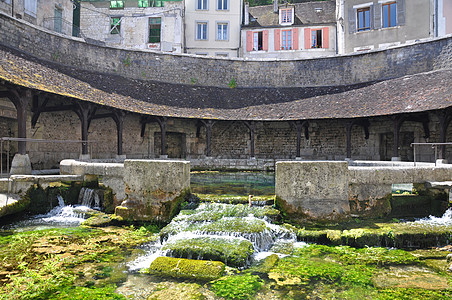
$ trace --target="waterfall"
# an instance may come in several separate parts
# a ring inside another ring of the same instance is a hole
[[[157,256],[164,256],[183,257],[197,259],[206,259],[203,254],[208,253],[207,260],[216,250],[207,250],[210,248],[215,249],[218,245],[225,244],[225,255],[231,249],[245,241],[254,249],[254,254],[240,263],[239,267],[246,267],[254,260],[260,260],[275,252],[280,256],[286,256],[279,252],[286,244],[290,247],[298,247],[303,245],[296,243],[296,234],[291,229],[271,223],[269,216],[273,216],[278,212],[270,206],[254,207],[240,204],[236,205],[216,203],[200,204],[197,209],[183,210],[173,219],[171,223],[161,230],[159,242],[148,245],[147,254],[137,259],[128,266],[132,271],[147,267]]]
[[[98,193],[93,189],[85,187],[83,187],[80,191],[78,201],[78,203],[82,205],[83,206],[99,209],[101,208],[101,200]]]

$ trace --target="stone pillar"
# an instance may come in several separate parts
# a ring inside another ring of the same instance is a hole
[[[123,157],[123,133],[124,119],[125,115],[123,111],[115,111],[113,114],[113,118],[116,124],[117,128],[117,154],[118,158]]]
[[[161,131],[161,152],[160,157],[163,158],[167,158],[166,143],[166,135],[167,121],[167,117],[157,117],[156,119],[160,127]]]
[[[350,209],[348,198],[348,163],[336,161],[293,161],[289,162],[276,162],[275,185],[275,189],[277,200],[277,205],[288,215],[295,220],[301,221],[306,219],[315,220],[331,220],[344,218],[348,216]]]
[[[179,204],[184,201],[184,197],[190,194],[190,163],[186,161],[162,160],[125,160],[124,165],[124,179],[126,199],[120,206],[116,207],[115,213],[120,216],[126,219],[133,220],[164,222],[168,222],[178,211]]]

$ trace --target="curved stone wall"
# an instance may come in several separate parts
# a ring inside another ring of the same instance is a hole
[[[197,57],[185,55],[169,55],[137,50],[127,50],[93,45],[76,38],[70,38],[44,30],[4,14],[0,12],[0,43],[27,52],[34,56],[63,64],[90,70],[121,75],[137,79],[154,80],[175,83],[205,85],[227,87],[233,79],[239,87],[292,87],[344,85],[392,78],[444,68],[452,68],[452,35],[432,41],[387,50],[351,55],[299,60],[267,60],[253,61],[241,59],[232,59]]]

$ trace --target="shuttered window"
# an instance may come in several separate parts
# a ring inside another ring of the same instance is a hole
[[[392,2],[390,3],[386,3],[382,5],[382,27],[385,28],[393,27],[397,25],[396,17],[397,15],[396,2]]]
[[[357,24],[358,24],[357,28],[358,32],[361,31],[371,30],[370,29],[370,7],[365,7],[367,8],[363,8],[357,9]]]

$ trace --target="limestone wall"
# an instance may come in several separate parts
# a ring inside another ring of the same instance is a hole
[[[421,164],[394,163],[368,163],[364,162],[356,163],[351,162],[351,167],[347,162],[321,161],[309,161],[287,162],[282,161],[276,163],[275,190],[278,205],[288,214],[297,220],[305,218],[316,219],[336,219],[347,216],[350,212],[367,215],[376,215],[390,213],[390,208],[388,195],[391,195],[393,184],[409,183],[420,184],[433,181],[438,182],[450,181],[452,177],[452,165]]]
[[[342,56],[338,56],[315,59],[285,60],[255,60],[196,57],[185,55],[177,55],[161,54],[143,50],[125,50],[88,44],[80,39],[64,37],[41,29],[19,20],[13,19],[4,13],[0,13],[1,43],[11,46],[47,60],[54,60],[60,63],[82,68],[121,75],[139,79],[149,79],[168,82],[190,84],[194,81],[201,85],[226,87],[233,77],[236,81],[238,87],[277,87],[339,85],[391,78],[442,68],[452,68],[452,36],[440,38],[430,42],[425,42],[387,50]]]

